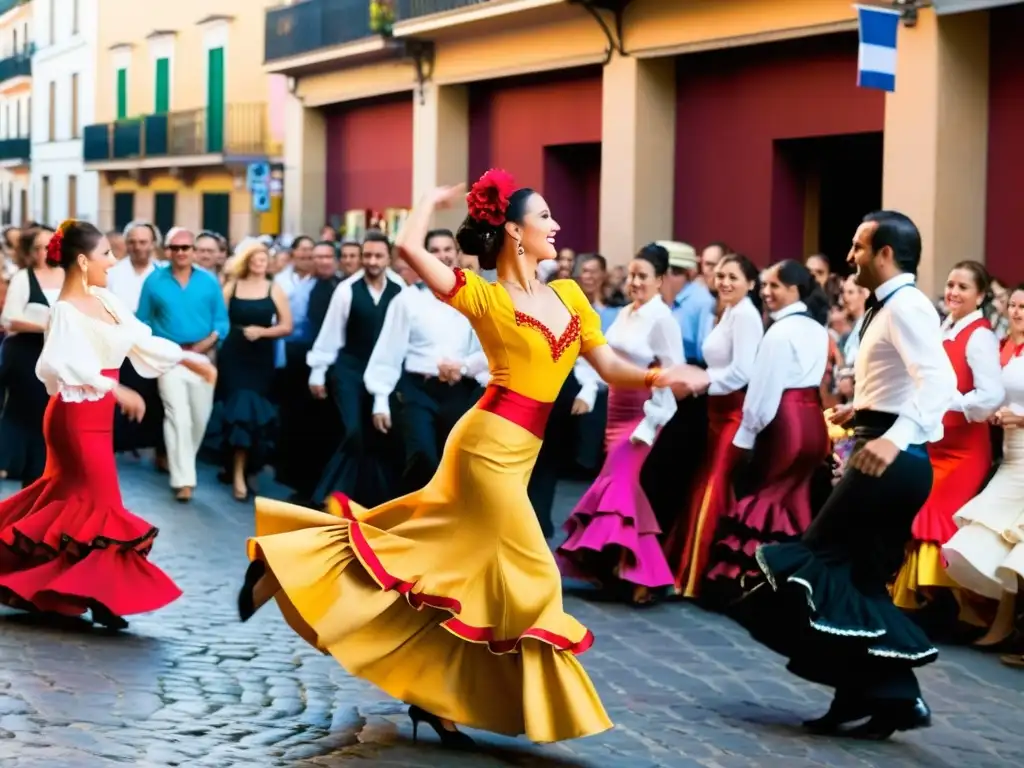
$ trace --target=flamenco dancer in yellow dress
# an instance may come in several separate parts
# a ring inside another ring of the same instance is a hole
[[[545,743],[600,733],[612,725],[577,656],[593,645],[593,634],[563,610],[560,575],[526,493],[552,403],[578,355],[584,355],[606,382],[618,387],[669,387],[681,383],[680,370],[639,369],[605,346],[599,319],[575,281],[559,279],[545,286],[536,279],[537,262],[556,257],[554,242],[559,229],[542,197],[530,189],[517,189],[508,173],[492,169],[468,193],[469,215],[456,235],[463,252],[478,256],[484,269],[497,267],[499,281],[490,285],[475,274],[445,266],[422,247],[433,210],[453,204],[463,186],[434,189],[411,214],[396,242],[404,257],[430,289],[470,319],[490,362],[491,386],[451,432],[437,473],[425,488],[370,510],[336,494],[323,512],[261,498],[256,500],[256,536],[247,542],[251,564],[238,601],[243,621],[273,596],[291,627],[315,647],[334,656],[349,673],[367,680],[408,704],[414,727],[423,721],[434,729],[445,746],[471,748],[474,741],[455,729],[455,723]]]

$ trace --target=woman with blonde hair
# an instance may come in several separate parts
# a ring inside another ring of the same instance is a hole
[[[267,247],[255,240],[242,244],[224,270],[229,276],[223,289],[231,327],[219,352],[220,386],[207,434],[207,445],[221,454],[232,483],[235,498],[240,501],[248,500],[249,484],[247,480],[264,466],[272,453],[277,425],[277,411],[269,399],[275,371],[275,340],[291,334],[292,320],[288,300],[282,288],[272,282],[268,274],[269,255]]]

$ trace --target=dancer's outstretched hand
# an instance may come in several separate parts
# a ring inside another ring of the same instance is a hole
[[[146,407],[144,399],[137,392],[122,385],[118,385],[114,390],[114,395],[123,414],[130,420],[137,422],[141,422],[144,418]]]

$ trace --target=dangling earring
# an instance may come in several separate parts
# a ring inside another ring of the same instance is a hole
[[[517,251],[517,256],[522,257],[525,255],[525,250],[523,246],[522,245],[521,241],[516,241],[518,242]]]

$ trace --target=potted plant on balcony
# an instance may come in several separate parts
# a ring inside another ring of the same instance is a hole
[[[374,32],[386,36],[391,36],[395,18],[394,5],[393,0],[371,0],[369,5],[370,23],[370,29]]]

